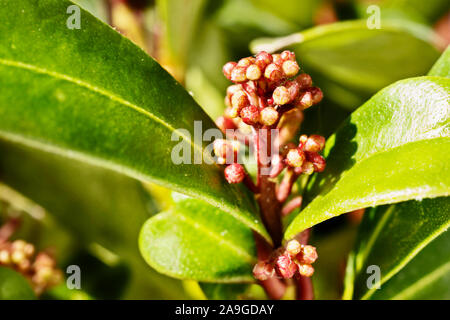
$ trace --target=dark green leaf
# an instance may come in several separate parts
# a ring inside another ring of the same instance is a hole
[[[66,11],[71,2],[64,0],[46,0],[37,2],[32,0],[5,1],[0,0],[1,35],[0,44],[0,137],[115,170],[144,181],[153,181],[212,203],[266,236],[265,230],[257,218],[254,201],[246,192],[243,186],[229,185],[223,177],[222,168],[214,164],[206,164],[206,160],[213,160],[211,154],[204,154],[202,164],[175,164],[170,157],[173,148],[182,140],[194,154],[201,156],[208,142],[200,143],[201,137],[194,139],[194,121],[201,123],[204,130],[215,127],[211,119],[202,111],[189,94],[152,59],[128,40],[84,11],[81,11],[81,29],[68,29],[65,23],[69,16]]]
[[[252,231],[242,223],[218,209],[201,201],[192,199],[178,201],[173,209],[159,214],[149,219],[142,228],[140,238],[140,249],[145,260],[154,268],[160,272],[176,278],[189,279],[206,282],[248,282],[253,281],[252,270],[253,266],[256,262],[256,251]]]
[[[450,109],[449,105],[450,79],[435,77],[421,77],[398,82],[382,90],[356,111],[351,116],[336,133],[328,139],[324,153],[327,159],[327,166],[324,172],[314,176],[307,192],[306,200],[315,198],[294,220],[287,229],[285,237],[290,238],[299,232],[323,221],[343,213],[366,207],[409,200],[448,195],[450,188],[450,177],[449,173],[450,153],[444,151],[450,149],[449,128]]]
[[[428,74],[428,75],[433,76],[437,76],[450,78],[450,45],[434,65]]]
[[[313,76],[314,83],[323,90],[325,96],[344,107],[354,109],[363,103],[372,95],[384,87],[398,80],[426,74],[439,54],[433,43],[436,39],[432,31],[423,26],[405,22],[397,23],[383,20],[382,29],[368,29],[365,20],[335,23],[330,25],[320,26],[283,38],[258,40],[251,44],[253,53],[260,50],[276,51],[285,48],[294,50],[302,68]]]
[[[0,266],[0,300],[32,300],[37,299],[29,283],[23,276],[12,269]]]
[[[440,235],[450,226],[450,197],[427,199],[421,201],[409,201],[394,205],[378,207],[366,213],[362,222],[348,271],[347,287],[345,291],[345,298],[376,298],[387,299],[395,296],[402,297],[402,291],[410,287],[423,286],[419,283],[426,282],[428,286],[432,281],[426,280],[428,276],[432,277],[431,272],[435,271],[443,276],[450,271],[449,260],[449,236]],[[366,273],[367,267],[375,264],[381,269],[380,289],[368,289],[366,282],[370,274]],[[407,275],[402,273],[408,268],[417,272],[413,275],[408,270]],[[446,238],[447,242],[439,240],[441,237]],[[420,256],[430,256],[426,260]],[[410,267],[410,264],[415,264],[415,267]]]
[[[108,170],[90,166],[77,160],[69,161],[56,155],[0,141],[0,180],[7,183],[12,187],[41,205],[63,226],[75,237],[77,246],[87,247],[95,242],[117,255],[128,263],[132,273],[125,297],[130,298],[156,298],[179,299],[185,298],[179,283],[161,275],[152,270],[141,258],[137,241],[141,226],[151,215],[152,202],[138,181]]]

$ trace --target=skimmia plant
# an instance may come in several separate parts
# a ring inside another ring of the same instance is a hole
[[[386,0],[391,15],[402,11],[401,19],[384,19],[381,28],[370,29],[366,21],[356,19],[365,4],[355,1],[354,19],[313,27],[315,1],[225,1],[221,2],[161,0],[153,1],[109,1],[105,12],[99,1],[39,0],[0,0],[0,298],[133,298],[180,299],[189,297],[216,299],[258,298],[285,299],[379,299],[450,298],[449,256],[450,194],[450,51],[428,26],[448,7],[448,1],[434,1],[426,11],[416,4],[407,10]],[[75,264],[81,271],[81,286],[66,287],[77,276],[66,270]],[[233,62],[225,62],[243,56],[249,45],[253,55]],[[363,219],[358,225],[353,222],[363,212]],[[300,24],[295,13],[304,15]],[[87,7],[96,17],[79,6]],[[327,221],[345,213],[351,214]]]

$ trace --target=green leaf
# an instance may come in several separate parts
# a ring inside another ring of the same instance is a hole
[[[439,59],[433,66],[428,75],[433,76],[438,76],[443,77],[450,78],[450,46],[448,46],[444,53],[443,53]]]
[[[365,19],[331,24],[317,27],[282,38],[272,39],[260,39],[253,42],[251,48],[253,52],[262,50],[277,51],[286,48],[294,50],[302,68],[313,77],[314,83],[323,90],[325,96],[344,107],[350,109],[354,109],[363,103],[372,95],[384,87],[398,80],[426,74],[439,55],[433,44],[437,40],[433,31],[423,26],[406,22],[383,21],[381,29],[368,29]]]
[[[287,240],[303,230],[323,221],[343,213],[366,207],[409,200],[448,195],[450,190],[450,177],[449,173],[450,154],[444,151],[450,149],[449,128],[450,106],[449,108],[450,79],[435,77],[422,77],[400,81],[382,90],[351,115],[334,135],[328,139],[324,153],[327,159],[327,166],[324,172],[314,176],[307,190],[306,201],[315,198],[294,220],[289,226],[284,236]]]
[[[107,249],[128,263],[132,273],[125,295],[126,298],[165,299],[184,299],[182,288],[178,282],[163,276],[153,270],[143,261],[138,248],[137,240],[141,226],[157,209],[138,181],[112,171],[89,165],[75,160],[71,161],[57,155],[6,142],[0,140],[0,180],[45,208],[57,222],[75,238],[77,246],[86,248],[96,243]],[[56,228],[52,228],[53,235]],[[69,254],[64,252],[64,257]]]
[[[232,217],[223,213],[220,209],[215,208],[201,201],[192,199],[178,201],[173,209],[161,213],[149,219],[142,228],[139,242],[142,255],[147,262],[158,271],[171,277],[208,282],[253,282],[252,269],[256,261],[256,251],[252,231],[247,227]]]
[[[213,160],[210,152],[203,155],[204,147],[211,142],[201,142],[201,136],[194,137],[194,120],[201,124],[204,130],[215,127],[213,121],[205,114],[188,93],[153,60],[135,45],[85,11],[81,11],[81,29],[68,29],[65,23],[69,16],[66,11],[71,2],[64,0],[19,0],[14,2],[2,1],[0,7],[0,31],[3,35],[0,40],[0,137],[118,171],[144,181],[153,181],[187,194],[205,200],[222,209],[262,234],[268,236],[257,216],[255,202],[243,186],[230,185],[225,181],[221,166],[205,163]],[[182,141],[196,156],[203,157],[202,164],[175,164],[171,157],[172,149]]]
[[[37,299],[29,283],[23,276],[12,269],[0,266],[0,300],[32,300]]]
[[[352,279],[347,280],[346,298],[381,299],[389,299],[395,296],[409,298],[410,293],[401,293],[401,291],[420,286],[424,283],[428,286],[432,283],[429,277],[436,281],[434,271],[441,276],[450,275],[450,269],[448,253],[450,243],[449,238],[450,233],[444,231],[450,226],[450,198],[444,197],[443,198],[427,199],[420,201],[409,201],[394,205],[378,207],[367,212],[361,224],[352,259],[348,271]],[[367,267],[375,264],[381,269],[380,289],[368,289],[366,282],[370,274],[366,273]],[[447,242],[437,240],[443,237]],[[425,259],[424,255],[431,258]],[[447,295],[450,294],[447,287]],[[414,264],[413,268],[409,264]],[[439,236],[443,233],[448,234]]]
[[[200,283],[200,286],[203,292],[207,299],[212,300],[235,300],[239,298],[249,287],[249,285],[240,283],[238,284],[233,284],[211,283]]]

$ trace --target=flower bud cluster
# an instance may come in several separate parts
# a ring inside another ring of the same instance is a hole
[[[305,174],[309,175],[315,172],[321,172],[325,169],[326,163],[325,159],[318,153],[323,150],[325,143],[325,138],[318,135],[312,135],[308,137],[307,135],[301,135],[298,146],[291,144],[287,144],[287,151],[284,160],[284,164],[294,169],[295,174]]]
[[[297,75],[300,69],[293,52],[285,51],[280,54],[270,54],[264,51],[259,53],[254,57],[247,57],[235,62],[229,62],[223,66],[223,72],[226,78],[235,83],[228,88],[225,103],[227,107],[226,115],[231,118],[239,118],[245,123],[252,126],[273,126],[277,124],[283,110],[290,109],[296,107],[302,110],[320,102],[323,96],[320,89],[312,86],[312,79],[307,73]]]
[[[261,261],[256,264],[253,270],[254,277],[259,280],[262,281],[269,279],[277,275],[278,276],[284,279],[289,279],[293,277],[297,274],[307,277],[311,277],[315,271],[312,265],[317,259],[318,257],[315,247],[308,245],[302,245],[296,240],[292,240],[287,243],[284,250],[275,251],[275,253],[271,258],[266,261]]]
[[[33,245],[22,240],[16,240],[12,242],[7,241],[3,242],[0,242],[0,266],[10,267],[25,276],[29,281],[35,293],[39,295],[47,289],[58,284],[62,281],[63,275],[61,270],[57,269],[55,259],[49,254],[45,252],[41,252],[35,255],[35,248]]]

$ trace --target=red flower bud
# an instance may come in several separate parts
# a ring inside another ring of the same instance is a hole
[[[305,154],[308,161],[313,163],[314,168],[315,172],[323,172],[326,166],[326,162],[324,158],[318,154],[309,152],[306,151]]]
[[[297,271],[298,269],[297,264],[291,259],[289,255],[284,254],[279,256],[276,260],[276,270],[279,276],[283,278],[288,279],[292,278]]]
[[[242,58],[242,59],[238,61],[237,66],[241,67],[245,67],[246,68],[252,64],[255,63],[256,59],[253,57],[245,57],[247,58]]]
[[[266,107],[261,111],[260,116],[261,123],[268,126],[275,124],[278,119],[279,114],[278,113],[273,107]]]
[[[285,61],[289,60],[294,61],[296,61],[296,58],[295,53],[294,53],[290,51],[286,50],[281,53],[281,58]]]
[[[284,105],[290,102],[290,93],[288,89],[284,86],[279,86],[274,90],[273,95],[272,97],[275,104],[278,105]]]
[[[242,90],[241,90],[234,93],[231,98],[231,106],[239,111],[243,108],[249,105],[249,100],[247,94]]]
[[[256,55],[256,62],[255,62],[259,67],[262,71],[263,70],[273,61],[272,56],[268,53],[264,51],[262,51]]]
[[[286,162],[289,166],[294,167],[301,167],[305,159],[305,155],[302,151],[297,148],[293,149],[290,149],[286,156]]]
[[[253,125],[259,122],[260,116],[259,111],[257,107],[253,105],[250,105],[250,106],[243,108],[240,112],[240,116],[243,122],[249,125]]]
[[[267,280],[275,275],[275,271],[273,267],[273,266],[266,262],[262,261],[260,261],[255,265],[253,269],[253,273],[254,277],[258,280],[263,281]]]
[[[246,71],[246,75],[247,79],[252,80],[256,80],[260,79],[261,75],[262,75],[261,70],[256,64],[253,64],[249,66]]]
[[[224,65],[222,70],[223,72],[223,73],[228,80],[231,80],[231,75],[233,70],[236,66],[237,65],[236,62],[229,62]]]
[[[325,138],[321,136],[317,135],[311,135],[306,141],[304,147],[306,151],[313,152],[317,152],[322,151],[325,145]]]
[[[246,68],[241,66],[237,66],[232,70],[231,75],[231,81],[238,83],[240,82],[244,82],[247,80],[246,75]]]
[[[264,75],[265,77],[266,78],[272,81],[279,81],[282,77],[283,75],[282,70],[280,66],[274,63],[271,63],[266,67]]]
[[[225,177],[229,184],[230,183],[238,183],[242,182],[245,177],[246,174],[244,169],[241,164],[237,164],[236,163],[227,166],[224,171]]]
[[[296,240],[295,239],[290,241],[289,241],[286,246],[286,252],[292,257],[294,257],[300,253],[302,248],[301,244]]]
[[[216,125],[224,132],[228,129],[229,130],[233,130],[237,129],[237,127],[235,123],[234,123],[232,119],[224,116],[220,116],[216,121]]]
[[[312,276],[314,272],[314,268],[311,265],[307,264],[302,264],[298,266],[298,270],[300,274],[301,275],[306,277],[310,277]]]
[[[296,75],[299,71],[300,69],[296,61],[287,60],[282,64],[282,68],[284,73],[287,77],[292,77]]]
[[[302,89],[303,89],[311,87],[312,83],[312,80],[309,74],[303,73],[296,77],[295,81],[299,84],[301,90]]]
[[[280,54],[272,54],[273,63],[281,67],[282,63],[283,65],[284,60],[284,58],[283,60]]]
[[[315,262],[317,260],[318,256],[316,249],[316,248],[310,245],[305,245],[301,248],[301,252],[297,255],[297,260],[298,260],[300,264],[311,264]]]
[[[311,91],[313,102],[313,104],[318,104],[323,98],[323,92],[319,89],[321,88],[314,87],[310,89],[312,90]]]

